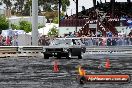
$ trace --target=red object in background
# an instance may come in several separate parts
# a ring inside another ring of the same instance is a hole
[[[106,59],[105,68],[108,69],[110,68],[110,60],[108,59]]]
[[[54,61],[54,67],[53,71],[55,72],[59,72],[59,69],[57,61]]]
[[[11,43],[10,37],[8,36],[7,35],[6,41],[6,45],[10,45]]]

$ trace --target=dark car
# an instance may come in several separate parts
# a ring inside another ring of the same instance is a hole
[[[57,38],[53,40],[50,42],[50,45],[45,47],[44,50],[44,59],[48,59],[50,57],[57,57],[59,59],[62,57],[71,58],[73,56],[78,56],[79,59],[82,59],[84,54],[86,50],[85,45],[82,43],[80,38]]]

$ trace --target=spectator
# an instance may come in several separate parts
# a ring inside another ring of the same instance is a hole
[[[13,46],[17,46],[17,37],[18,36],[14,35],[12,41],[11,42]]]
[[[128,35],[130,37],[132,37],[132,29]]]
[[[65,19],[68,19],[68,16],[66,12]]]
[[[2,40],[2,46],[5,46],[6,44],[6,37],[3,37]]]
[[[130,41],[130,45],[132,45],[132,29],[128,35],[130,38],[129,37]]]
[[[0,46],[2,46],[2,35],[0,35]]]
[[[75,37],[74,33],[73,35],[72,32],[68,32],[70,33],[66,36],[66,38],[70,38]]]
[[[11,40],[9,36],[8,35],[5,42],[7,46],[10,46],[11,44]]]
[[[111,31],[108,31],[107,33],[107,37],[112,37],[112,35],[113,35]]]
[[[101,37],[102,33],[101,31],[97,31],[97,37]]]

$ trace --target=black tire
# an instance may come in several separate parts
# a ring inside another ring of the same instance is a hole
[[[68,52],[66,57],[67,59],[71,59],[71,55],[72,57],[71,52]]]
[[[78,59],[82,59],[82,56],[80,55],[79,54]]]
[[[81,78],[80,76],[79,83],[81,84],[85,84],[87,80],[86,79],[83,75]]]
[[[61,56],[57,56],[57,59],[61,59]]]
[[[82,59],[83,57],[83,52],[81,52],[81,53],[78,57],[78,59]]]
[[[49,55],[45,54],[44,55],[44,59],[49,59]]]

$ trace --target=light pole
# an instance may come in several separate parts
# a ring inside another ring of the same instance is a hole
[[[58,0],[58,18],[59,26],[61,26],[60,24],[61,18],[60,20],[61,14],[61,0]]]
[[[78,0],[76,0],[76,32],[77,32],[78,20]]]
[[[99,10],[97,8],[95,11],[97,15],[97,22],[96,26],[97,24],[96,29],[96,37],[97,39],[97,35],[99,23],[99,19],[98,14],[99,16]]]
[[[32,18],[31,20],[32,13],[31,15],[32,11],[32,7],[30,5],[30,21],[32,24]],[[31,30],[32,29],[32,25],[30,25]]]
[[[32,0],[32,45],[34,46],[38,46],[38,0]]]
[[[76,32],[77,32],[78,20],[78,0],[73,0],[76,4]]]

